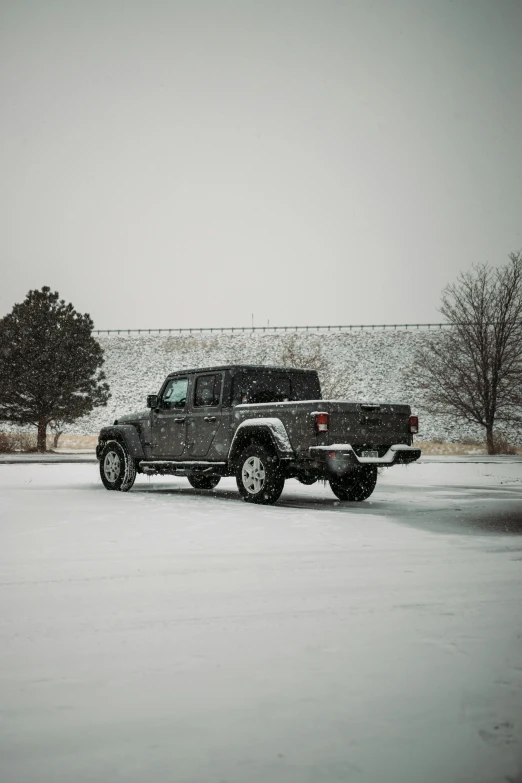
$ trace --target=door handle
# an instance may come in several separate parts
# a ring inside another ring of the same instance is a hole
[[[204,419],[204,421],[209,422],[214,422],[216,421],[216,417],[214,416],[205,416]]]
[[[181,423],[185,422],[185,417],[176,417],[174,420],[175,423]]]

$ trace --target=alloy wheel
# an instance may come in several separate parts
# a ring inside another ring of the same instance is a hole
[[[118,455],[113,451],[109,451],[106,455],[104,461],[104,471],[107,478],[109,482],[114,483],[118,478],[120,474],[120,460]]]
[[[261,492],[265,483],[265,469],[263,464],[259,457],[255,456],[250,456],[244,463],[242,469],[242,479],[244,487],[250,494],[255,495]]]

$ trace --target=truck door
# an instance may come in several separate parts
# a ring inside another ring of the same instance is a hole
[[[179,458],[184,451],[186,436],[186,413],[189,378],[185,376],[170,379],[165,387],[161,396],[159,408],[152,411],[151,418],[151,450],[153,458]]]
[[[221,425],[221,419],[223,376],[222,372],[208,373],[195,376],[191,401],[190,416],[187,421],[186,450],[184,456],[188,459],[200,459],[206,457]]]

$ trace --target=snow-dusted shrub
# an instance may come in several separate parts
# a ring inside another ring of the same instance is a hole
[[[37,443],[35,434],[23,432],[11,431],[13,432],[4,432],[0,433],[0,453],[31,452],[35,452]]]
[[[8,433],[0,433],[0,453],[11,453],[16,450],[14,444],[12,435]]]
[[[493,454],[514,455],[517,453],[514,446],[505,436],[497,434],[494,438],[494,447]]]

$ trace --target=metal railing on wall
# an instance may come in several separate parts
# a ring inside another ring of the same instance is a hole
[[[404,330],[441,329],[451,327],[450,323],[419,323],[415,324],[371,324],[296,326],[255,326],[233,327],[153,328],[129,329],[94,329],[93,333],[102,335],[121,334],[181,334],[222,333],[271,332],[277,333],[294,332],[341,332],[359,330]]]

